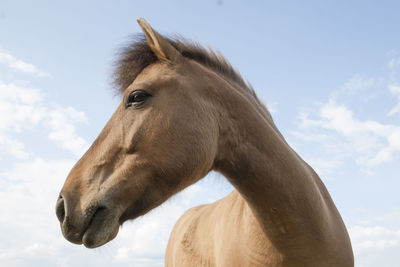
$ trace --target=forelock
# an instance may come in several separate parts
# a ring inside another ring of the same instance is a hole
[[[158,59],[147,44],[146,40],[143,34],[135,35],[132,42],[121,50],[114,67],[114,83],[117,88],[118,92],[123,93],[126,89],[136,78],[144,68],[158,61]],[[239,74],[220,53],[217,53],[210,49],[206,49],[197,43],[193,42],[181,37],[176,37],[174,38],[166,38],[175,49],[180,52],[183,57],[193,60],[214,71],[228,79],[236,83],[243,89],[248,89],[253,95],[254,92],[249,84],[245,82]]]

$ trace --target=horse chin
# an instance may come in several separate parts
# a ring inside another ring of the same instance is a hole
[[[99,211],[95,213],[88,227],[83,235],[82,240],[83,245],[88,248],[95,248],[103,245],[115,238],[118,233],[119,229],[119,222],[118,217],[114,216],[108,212],[109,211],[105,209]]]
[[[129,220],[133,220],[147,213],[152,207],[144,198],[140,198],[136,201],[125,210],[122,214],[119,219],[119,223],[122,225],[125,222]]]

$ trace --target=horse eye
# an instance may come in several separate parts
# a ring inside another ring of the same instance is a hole
[[[144,103],[147,98],[151,96],[151,95],[146,92],[137,90],[139,91],[135,91],[130,94],[127,101],[125,105],[126,107],[127,108],[131,106],[138,106]]]

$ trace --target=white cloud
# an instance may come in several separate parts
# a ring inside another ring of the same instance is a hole
[[[354,226],[349,229],[349,233],[351,237],[353,249],[355,256],[356,266],[363,266],[367,267],[378,266],[398,266],[400,263],[400,255],[395,252],[400,250],[400,230],[393,230],[379,226]]]
[[[58,108],[47,111],[45,120],[44,124],[48,127],[50,131],[48,135],[50,139],[59,143],[61,147],[71,151],[74,155],[79,156],[83,154],[87,150],[88,146],[86,140],[76,134],[75,122],[88,122],[85,114],[76,110],[71,107],[66,108]]]
[[[30,86],[29,82],[5,82],[0,79],[0,156],[3,164],[0,169],[0,233],[2,237],[0,241],[0,266],[71,266],[63,256],[65,249],[65,241],[61,236],[54,210],[55,200],[67,174],[73,165],[74,160],[46,160],[35,157],[35,153],[40,155],[42,151],[31,151],[27,145],[23,142],[30,133],[35,131],[48,133],[49,137],[48,142],[52,140],[75,155],[81,154],[87,146],[86,141],[77,135],[75,130],[76,124],[87,121],[85,114],[70,107],[65,108],[54,104],[45,98],[40,90]],[[11,55],[0,52],[0,63],[5,63],[7,67],[41,76],[46,74],[32,65],[18,60]],[[46,144],[50,148],[54,146]],[[46,142],[46,139],[40,141]]]
[[[8,67],[14,70],[20,71],[21,72],[33,74],[39,77],[48,76],[50,75],[48,73],[41,70],[39,68],[32,64],[23,61],[16,58],[12,55],[4,51],[0,51],[0,63],[4,64]]]
[[[133,222],[127,222],[122,228],[117,239],[118,247],[114,256],[115,260],[121,264],[136,266],[164,266],[164,253],[166,248],[170,230],[172,229],[174,223],[185,210],[179,204],[174,201],[171,201],[166,203],[161,207],[156,210],[149,213]]]
[[[24,144],[15,138],[15,134],[34,127],[44,126],[48,133],[48,137],[55,142],[61,147],[71,152],[76,156],[81,155],[88,147],[86,140],[76,134],[76,123],[86,123],[87,119],[84,113],[77,110],[71,107],[64,108],[56,105],[48,104],[45,100],[39,89],[33,88],[25,85],[23,86],[12,83],[2,83],[0,80],[0,114],[3,114],[0,118],[0,147],[4,148],[3,153],[7,151],[11,151],[13,156],[20,158],[26,157],[26,153],[23,154]]]
[[[396,97],[397,103],[389,110],[388,115],[400,114],[400,87],[395,74],[400,66],[400,59],[390,59],[387,76],[367,77],[356,74],[340,88],[333,92],[329,100],[325,103],[319,103],[315,107],[299,113],[299,129],[291,132],[295,139],[319,144],[319,154],[323,153],[325,157],[312,156],[310,151],[305,152],[307,160],[316,165],[316,170],[320,168],[323,172],[328,173],[341,166],[344,161],[354,161],[364,168],[365,173],[371,173],[371,168],[398,159],[400,155],[400,125],[393,123],[388,123],[384,114],[374,120],[370,119],[362,119],[360,115],[365,116],[370,110],[378,107],[377,102],[390,99],[390,93]],[[380,112],[374,112],[375,117],[379,116]],[[375,99],[375,103],[371,103],[370,99]]]
[[[400,231],[396,231],[390,230],[386,228],[378,226],[371,227],[365,226],[355,226],[349,229],[349,231],[355,248],[359,254],[366,253],[381,251],[389,247],[400,245]]]
[[[393,115],[397,113],[400,113],[400,85],[396,84],[390,84],[388,87],[390,92],[397,97],[398,103],[389,111],[388,115]]]
[[[39,104],[42,100],[42,96],[38,89],[26,86],[21,86],[11,83],[2,83],[0,80],[0,112],[2,115],[0,118],[0,130],[13,130],[17,132],[21,131],[21,126],[29,122],[29,124],[37,124],[38,121],[42,119],[44,113]]]
[[[17,140],[11,138],[5,135],[0,134],[0,151],[1,151],[5,154],[10,154],[16,158],[19,159],[26,159],[29,155],[29,153],[25,151],[25,145],[21,142]]]
[[[389,69],[393,70],[400,67],[400,58],[394,57],[388,61],[390,62],[388,63]]]
[[[400,85],[394,84],[390,85],[389,86],[390,93],[391,91],[392,93],[398,95],[396,94],[400,94]]]
[[[318,141],[318,136],[327,131],[335,136],[336,140],[333,138],[323,140],[325,146],[334,146],[329,142],[345,143],[339,147],[347,146],[347,151],[353,155],[346,154],[349,156],[356,155],[357,163],[366,167],[371,166],[378,165],[382,163],[392,161],[396,159],[400,151],[400,126],[390,124],[386,124],[371,120],[363,120],[356,118],[354,114],[347,106],[337,103],[335,99],[331,98],[328,102],[320,106],[316,112],[315,117],[308,113],[302,112],[300,115],[300,128],[308,133],[302,134],[295,132],[293,133],[298,137],[305,139],[304,136],[309,140]]]
[[[359,92],[369,88],[374,87],[378,84],[377,83],[376,79],[372,78],[364,77],[358,74],[356,74],[351,78],[342,86],[341,90],[347,93],[359,93]]]
[[[400,114],[400,80],[399,82],[400,74],[400,58],[398,57],[393,57],[389,62],[390,77],[389,79],[388,88],[392,95],[396,97],[397,103],[388,113],[389,116],[397,114]]]

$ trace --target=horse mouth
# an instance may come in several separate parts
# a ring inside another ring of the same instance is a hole
[[[71,215],[66,216],[64,223],[61,224],[62,228],[62,232],[65,238],[72,243],[80,245],[81,244],[88,248],[96,248],[102,246],[116,237],[120,227],[125,221],[135,219],[140,216],[145,214],[149,209],[147,203],[142,198],[138,201],[136,201],[122,212],[117,207],[111,208],[107,206],[99,205],[100,206],[95,205],[88,207],[78,220],[80,221],[79,225],[78,227],[75,223],[71,225],[72,219]]]
[[[126,220],[139,217],[139,216],[144,214],[146,209],[141,205],[129,208],[122,214],[118,214],[118,211],[105,206],[91,207],[86,210],[86,217],[85,215],[79,232],[76,227],[71,227],[69,215],[67,216],[66,221],[62,226],[62,232],[65,238],[72,243],[80,245],[81,244],[88,248],[96,248],[102,246],[116,237],[118,233],[120,225],[122,225]]]
[[[89,222],[88,226],[84,232],[82,238],[82,242],[85,247],[90,248],[95,248],[101,246],[115,238],[118,232],[119,228],[118,218],[106,207],[99,207],[93,215]]]
[[[63,231],[64,237],[71,242],[77,244],[82,244],[88,248],[95,248],[101,246],[115,238],[118,232],[119,228],[119,218],[109,209],[105,207],[99,207],[94,211],[92,216],[88,215],[86,226],[80,233],[74,233],[67,231]]]

